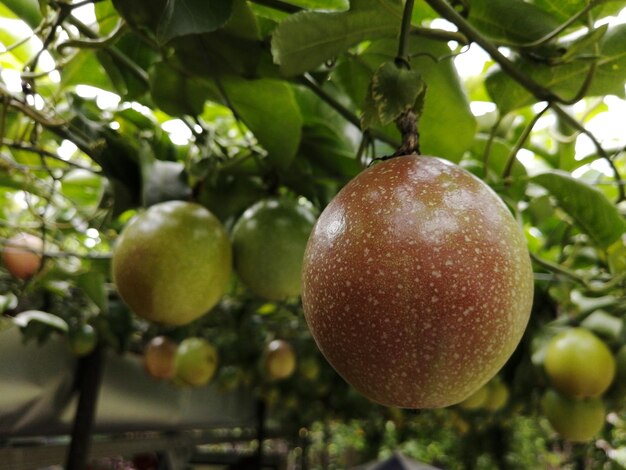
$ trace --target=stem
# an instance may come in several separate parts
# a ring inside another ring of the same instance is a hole
[[[557,36],[587,13],[600,2],[596,0],[589,3],[582,9],[552,31],[537,40],[530,42],[521,44],[507,43],[501,42],[500,45],[510,47],[514,47],[528,49],[537,47],[545,44]]]
[[[411,34],[424,37],[431,39],[448,42],[449,41],[454,41],[460,44],[466,45],[469,44],[468,38],[462,34],[458,32],[431,28],[417,27],[411,27]]]
[[[309,76],[305,74],[298,81],[316,94],[320,98],[337,111],[342,117],[355,126],[360,129],[360,120],[355,114],[340,103],[322,88]],[[398,147],[399,143],[394,139],[374,129],[369,129],[368,131],[371,137],[386,143],[394,147]]]
[[[293,5],[287,3],[279,0],[250,0],[254,3],[274,9],[280,11],[287,13],[296,13],[304,10],[303,8]]]
[[[502,176],[505,180],[510,177],[513,165],[516,159],[517,154],[524,144],[525,143],[537,122],[550,107],[548,103],[541,111],[537,113],[531,121],[526,127],[520,136],[513,149],[508,157]]]
[[[149,78],[147,73],[134,62],[124,54],[114,47],[110,47],[105,49],[106,52],[110,54],[112,58],[122,64],[132,73],[147,86],[149,85]],[[88,38],[99,40],[99,36],[92,30],[74,16],[70,15],[68,18],[68,22],[77,28],[79,32]]]
[[[414,4],[414,0],[407,0],[404,8],[401,26],[398,50],[395,62],[398,67],[410,68],[409,61],[406,52],[408,48],[409,34],[410,34],[412,13]]]
[[[533,94],[540,101],[547,101],[549,102],[558,101],[558,98],[549,90],[544,87],[528,76],[519,71],[512,62],[501,53],[497,47],[486,38],[477,30],[460,14],[444,0],[425,0],[428,4],[444,18],[456,25],[459,31],[483,48],[502,69],[512,78]]]
[[[62,53],[65,48],[78,48],[101,49],[105,48],[119,38],[126,30],[126,23],[122,20],[120,20],[112,32],[108,36],[84,40],[73,39],[60,44],[57,47],[57,52]]]
[[[4,139],[5,140],[0,140],[0,144],[7,147],[16,149],[41,155],[58,161],[66,164],[69,166],[89,171],[95,174],[102,174],[102,171],[97,169],[82,165],[78,163],[67,160],[62,159],[57,155],[49,151],[33,146],[25,144],[22,142],[15,142],[10,140]]]
[[[66,470],[82,470],[86,467],[94,424],[104,361],[104,352],[102,347],[96,347],[92,353],[78,360],[76,372],[76,385],[79,395],[79,399],[72,431],[71,442],[67,452]]]
[[[592,133],[568,113],[559,106],[553,103],[551,107],[566,123],[580,132],[588,136],[594,145],[600,157],[606,160],[613,171],[615,180],[617,184],[619,193],[617,203],[626,200],[626,191],[624,186],[624,182],[617,167],[611,158],[604,149],[593,133]]]

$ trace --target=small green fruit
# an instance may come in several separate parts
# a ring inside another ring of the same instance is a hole
[[[488,399],[489,395],[487,384],[479,389],[467,398],[458,404],[460,408],[468,410],[475,410],[483,407]]]
[[[268,300],[282,300],[300,295],[301,289],[301,274],[302,262],[307,241],[315,221],[315,217],[309,208],[289,199],[268,199],[259,202],[246,210],[234,226],[232,235],[235,272],[246,286],[257,295]]]
[[[546,417],[556,432],[566,439],[575,442],[585,442],[590,440],[600,432],[604,425],[606,412],[602,399],[596,398],[577,400],[566,397],[552,390],[548,390],[542,398],[542,408]]]
[[[202,206],[182,201],[170,201],[154,205],[131,221],[119,237],[114,251],[112,263],[113,280],[122,299],[136,314],[150,321],[170,325],[184,325],[207,313],[219,300],[226,289],[231,271],[231,248],[227,234],[218,219]]]
[[[95,329],[90,324],[83,324],[74,330],[71,330],[69,334],[69,346],[72,354],[79,357],[87,355],[93,351],[97,344],[97,334]]]
[[[216,349],[207,341],[201,338],[194,337],[187,338],[181,342],[176,353],[175,362],[176,378],[185,384],[198,387],[207,384],[212,378],[216,372],[218,361],[218,354]]]
[[[493,412],[500,410],[507,404],[510,394],[508,386],[500,380],[492,380],[487,384],[488,396],[483,407],[486,409]]]
[[[604,393],[611,384],[615,375],[616,367],[615,360],[611,352],[604,342],[591,332],[583,328],[571,328],[558,334],[550,340],[545,351],[544,367],[550,381],[554,388],[567,396],[575,398],[597,397]]]

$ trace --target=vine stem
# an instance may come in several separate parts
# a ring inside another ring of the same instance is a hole
[[[411,21],[414,4],[414,0],[406,0],[402,18],[398,49],[396,60],[396,65],[399,67],[411,68],[410,67],[407,55],[408,44],[410,36],[411,26]]]
[[[289,13],[296,13],[304,10],[303,8],[278,0],[250,0],[254,3],[274,9],[282,12]]]
[[[552,102],[559,99],[550,91],[517,69],[513,63],[499,51],[498,47],[486,38],[477,30],[460,14],[449,4],[444,0],[425,0],[430,6],[444,18],[456,25],[460,32],[464,34],[469,39],[477,44],[487,52],[496,63],[512,78],[533,94],[538,100]]]
[[[548,103],[544,108],[537,113],[526,127],[520,136],[514,147],[510,153],[507,160],[502,176],[505,180],[510,177],[514,162],[516,161],[516,157],[518,153],[523,146],[535,126],[539,120],[550,107]]]
[[[306,74],[299,78],[298,82],[305,86],[316,94],[320,98],[333,108],[346,120],[358,128],[360,128],[361,124],[359,119],[354,113],[344,106],[332,96],[316,83],[314,79]],[[399,145],[398,141],[387,135],[374,129],[369,129],[368,132],[371,137],[395,147]]]

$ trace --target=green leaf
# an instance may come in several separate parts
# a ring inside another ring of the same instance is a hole
[[[560,22],[550,14],[534,5],[520,0],[472,0],[468,20],[483,33],[492,39],[501,41],[517,43],[527,43],[538,39],[548,34],[559,26]]]
[[[626,230],[626,223],[615,206],[611,203],[601,191],[572,177],[569,173],[556,170],[552,172],[537,175],[530,180],[545,188],[554,196],[561,208],[571,216],[583,231],[589,235],[596,245],[605,249],[620,238]]]
[[[111,1],[111,0],[97,2],[95,5],[95,12],[98,23],[98,31],[101,36],[106,36],[114,30],[120,18]]]
[[[95,270],[91,270],[76,277],[76,285],[85,293],[98,308],[102,312],[106,312],[108,309],[108,298],[106,288],[106,278],[104,274]]]
[[[216,30],[223,26],[229,19],[233,11],[233,0],[169,0],[161,17],[157,30],[157,38],[161,44],[165,44],[174,38],[194,34],[199,34],[211,32]]]
[[[21,328],[27,328],[32,322],[41,323],[52,329],[64,332],[68,332],[68,326],[66,322],[56,315],[46,312],[34,310],[28,310],[30,311],[25,311],[18,314],[13,318],[14,323]]]
[[[507,142],[501,139],[495,138],[491,144],[488,162],[488,180],[497,182],[499,188],[503,188],[503,192],[515,200],[519,201],[524,197],[527,185],[527,173],[525,167],[516,159],[513,164],[510,175],[512,181],[510,185],[505,186],[502,180],[503,174],[513,147]],[[488,140],[485,135],[478,135],[471,150],[473,156],[482,164]]]
[[[172,116],[182,116],[187,115],[196,116],[202,113],[204,105],[209,93],[207,87],[198,79],[186,77],[166,63],[161,62],[154,65],[149,74],[150,88],[151,94],[155,104],[161,109]]]
[[[171,44],[175,50],[174,57],[181,65],[184,70],[192,75],[213,79],[217,76],[233,74],[248,77],[256,76],[260,60],[265,55],[267,62],[271,60],[269,51],[265,50],[262,42],[237,35],[231,34],[226,30],[220,30],[211,33],[173,40]]]
[[[395,37],[399,32],[402,13],[402,6],[400,0],[353,0],[349,12],[301,12],[288,17],[280,23],[274,32],[272,40],[272,50],[274,61],[280,65],[281,72],[288,76],[297,75],[313,69],[344,52],[352,46],[362,41],[385,37]]]
[[[533,0],[532,3],[543,9],[562,23],[584,8],[590,3],[590,0]],[[594,15],[596,18],[617,13],[626,6],[626,2],[622,0],[617,1],[613,0],[605,0],[596,3],[605,5],[600,7],[596,6],[593,10]]]
[[[386,125],[394,121],[409,109],[415,108],[418,98],[425,93],[425,85],[418,72],[398,67],[392,62],[386,62],[377,69],[372,78],[364,107],[364,112],[362,120],[363,128],[369,128],[379,123]]]
[[[272,79],[246,80],[236,77],[224,77],[222,84],[226,96],[221,96],[214,86],[214,93],[226,104],[225,99],[227,97],[235,112],[253,133],[261,145],[268,153],[268,160],[279,169],[287,168],[295,156],[300,142],[302,127],[302,117],[291,88],[286,82]]]
[[[626,79],[626,24],[621,24],[608,30],[606,34],[599,43],[600,55],[593,81],[585,96],[596,96],[610,94],[624,96],[624,83]],[[555,66],[550,66],[520,58],[515,61],[515,66],[531,77],[537,82],[559,94],[563,98],[567,99],[576,95],[584,82],[586,74],[589,69],[589,61],[577,61]],[[503,113],[534,103],[536,100],[530,93],[501,70],[497,68],[486,77],[486,86],[489,94]]]
[[[70,61],[61,69],[61,83],[62,87],[67,87],[79,84],[89,85],[106,90],[113,90],[113,86],[104,69],[94,53],[89,50],[82,50]]]
[[[23,20],[32,28],[37,27],[43,19],[38,1],[36,0],[3,0],[2,3]]]

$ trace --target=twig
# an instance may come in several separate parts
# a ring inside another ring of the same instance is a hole
[[[397,56],[396,55],[395,62],[398,67],[410,68],[409,61],[406,51],[408,47],[409,35],[411,28],[411,20],[414,3],[414,0],[406,0],[405,6],[403,12]]]
[[[520,136],[514,147],[511,151],[508,157],[502,176],[505,181],[510,177],[513,165],[516,160],[517,154],[524,144],[530,135],[534,127],[538,121],[549,108],[550,110],[550,106],[548,103],[542,110],[537,113],[526,127]]]
[[[304,10],[303,8],[293,5],[287,3],[279,0],[250,0],[254,3],[274,9],[282,12],[289,13],[296,13]]]
[[[306,74],[298,79],[298,82],[302,84],[311,90],[320,98],[333,108],[346,120],[358,128],[360,128],[360,120],[355,114],[340,103],[322,88],[309,76]],[[400,142],[374,129],[369,129],[369,133],[371,137],[386,143],[394,147],[398,147]]]
[[[113,30],[108,36],[85,40],[73,39],[62,43],[57,46],[57,52],[62,53],[65,48],[76,48],[80,49],[84,48],[93,49],[101,49],[107,47],[118,39],[122,34],[126,32],[126,24],[123,19],[120,19]]]
[[[24,151],[38,154],[61,162],[73,167],[89,171],[95,174],[102,174],[102,171],[97,169],[86,166],[69,160],[65,160],[60,157],[52,152],[46,150],[35,146],[25,144],[22,142],[16,142],[6,139],[0,141],[0,144],[8,147]]]
[[[540,101],[549,101],[547,102],[560,101],[557,96],[530,77],[521,72],[508,58],[503,55],[495,45],[477,30],[460,14],[450,5],[444,0],[425,0],[428,4],[444,18],[455,24],[461,33],[484,49],[501,68],[512,78],[533,94]]]
[[[589,137],[596,149],[600,157],[606,160],[614,173],[614,177],[618,187],[618,198],[617,203],[626,200],[626,194],[624,182],[618,169],[613,161],[592,132],[591,132],[577,120],[559,106],[553,103],[551,107],[559,116],[567,122],[567,124]]]
[[[111,57],[122,64],[141,81],[147,86],[149,83],[149,78],[147,73],[134,62],[116,48],[112,46],[104,49]],[[98,35],[74,16],[70,15],[68,18],[68,22],[77,28],[79,32],[88,38],[97,40],[100,39]]]

